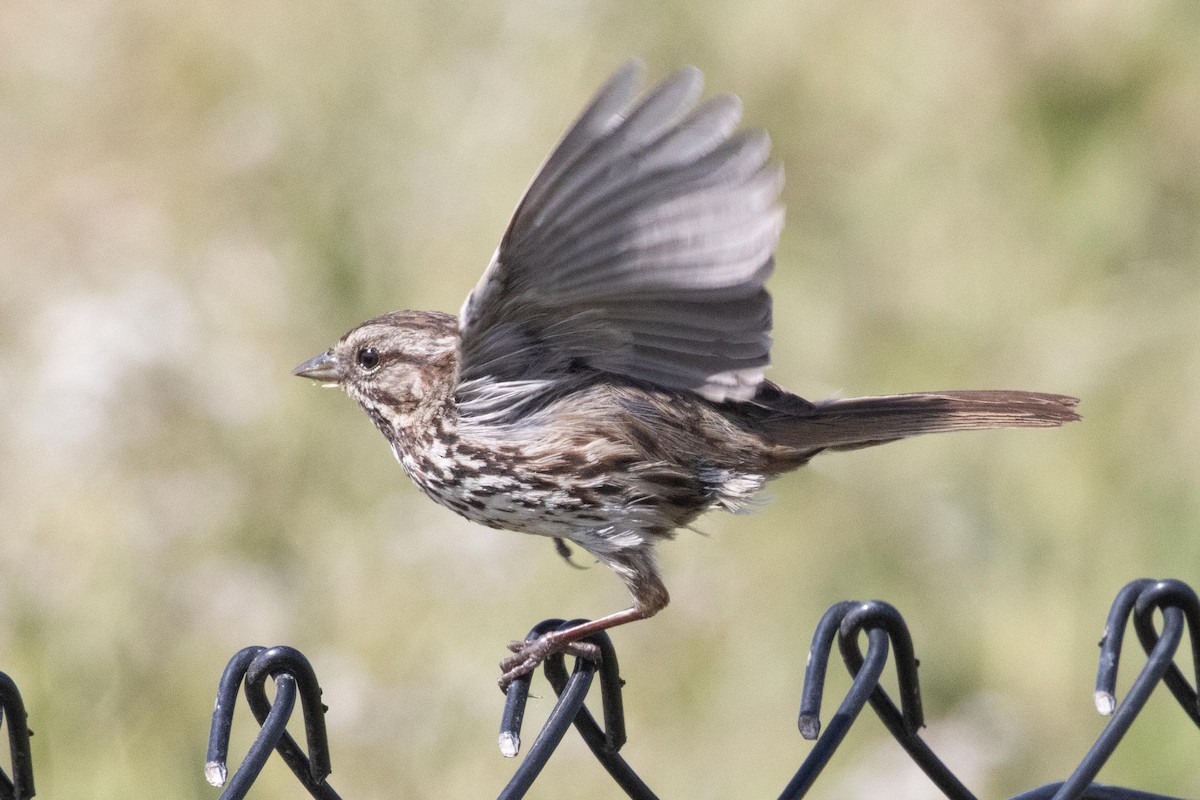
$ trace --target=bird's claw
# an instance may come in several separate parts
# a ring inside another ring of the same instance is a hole
[[[503,673],[498,682],[504,692],[513,681],[531,672],[549,656],[558,653],[585,658],[598,664],[601,660],[601,652],[597,645],[585,642],[571,641],[563,642],[550,633],[531,640],[518,640],[509,642],[508,649],[514,653],[500,662],[500,668]]]

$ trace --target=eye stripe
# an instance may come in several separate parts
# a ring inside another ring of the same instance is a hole
[[[380,364],[395,364],[420,365],[428,363],[428,359],[406,353],[396,352],[391,353],[385,353],[380,356]]]

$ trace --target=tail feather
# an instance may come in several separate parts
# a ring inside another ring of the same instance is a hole
[[[850,450],[928,433],[1008,428],[1031,428],[1056,427],[1081,418],[1075,410],[1079,399],[1063,395],[1018,391],[949,391],[827,400],[816,404],[793,415],[776,427],[779,443],[803,450]]]

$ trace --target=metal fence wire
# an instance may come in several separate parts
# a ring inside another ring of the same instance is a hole
[[[903,618],[894,607],[883,601],[843,601],[830,608],[818,623],[811,645],[801,694],[798,725],[801,736],[816,743],[780,796],[781,800],[801,799],[810,790],[867,703],[891,735],[947,799],[970,800],[976,797],[919,736],[924,723],[914,646]],[[1195,725],[1200,726],[1200,597],[1182,581],[1141,579],[1129,583],[1117,594],[1105,624],[1094,695],[1098,712],[1112,717],[1087,754],[1064,781],[1032,789],[1010,800],[1177,800],[1164,795],[1093,783],[1152,693],[1162,682]],[[220,800],[238,800],[246,796],[271,753],[277,751],[312,798],[340,799],[328,782],[331,764],[320,689],[313,668],[301,653],[290,647],[247,647],[233,656],[220,679],[204,771],[211,784],[225,787]],[[622,791],[634,800],[656,800],[657,796],[619,753],[626,739],[617,656],[608,635],[601,633],[588,639],[600,648],[599,661],[577,658],[569,675],[562,655],[548,657],[542,669],[558,698],[555,705],[499,800],[524,798],[572,724]],[[24,800],[35,795],[25,708],[15,682],[0,672],[0,708],[7,726],[11,758],[11,777],[0,769],[0,800]],[[231,778],[227,773],[228,746],[239,685],[262,730]],[[504,755],[516,755],[521,747],[522,720],[532,674],[513,682],[506,694],[498,742]],[[1123,700],[1116,699],[1115,688],[1124,635],[1130,619],[1148,659]],[[834,643],[853,680],[849,690],[825,726],[820,722],[824,683]],[[893,655],[899,687],[899,706],[879,684],[889,653]],[[1188,632],[1195,683],[1190,683],[1173,661]],[[299,699],[307,746],[303,750],[285,729]],[[603,726],[598,723],[584,703],[598,673]],[[527,639],[575,622],[553,619],[534,626]],[[266,678],[274,680],[274,701],[267,699]],[[1155,627],[1155,610],[1161,615],[1161,630]]]

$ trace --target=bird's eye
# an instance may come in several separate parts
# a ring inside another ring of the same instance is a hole
[[[368,371],[374,370],[379,364],[379,355],[376,349],[372,347],[364,347],[359,349],[356,355],[356,361],[361,368]]]

